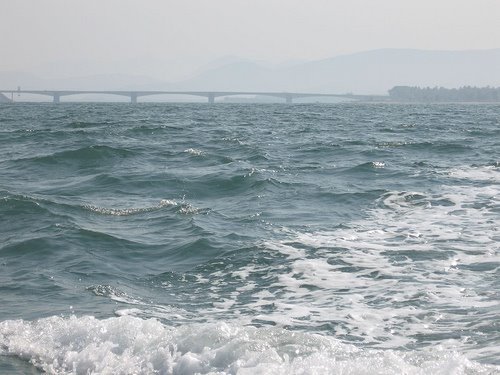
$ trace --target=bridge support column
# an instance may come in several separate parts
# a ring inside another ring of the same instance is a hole
[[[213,93],[209,93],[208,98],[208,103],[210,104],[214,104],[215,100],[215,95]]]
[[[293,102],[293,97],[290,95],[288,95],[284,98],[286,99],[286,103],[288,104],[292,104]]]
[[[130,96],[130,103],[136,104],[137,102],[137,93],[131,93]]]
[[[54,93],[53,98],[53,103],[60,103],[60,94],[58,93]]]

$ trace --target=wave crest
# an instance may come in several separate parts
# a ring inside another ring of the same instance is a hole
[[[200,209],[195,207],[188,203],[183,202],[179,203],[174,200],[167,199],[163,199],[156,205],[147,207],[131,208],[126,208],[122,209],[118,208],[110,208],[100,207],[92,205],[84,205],[83,208],[92,212],[97,213],[102,215],[119,216],[127,216],[144,213],[156,211],[167,207],[174,208],[178,213],[185,214],[197,214],[202,212],[206,212],[206,210]]]
[[[46,372],[54,374],[134,374],[208,374],[287,374],[291,373],[314,374],[341,373],[346,374],[428,374],[477,374],[500,370],[500,368],[475,363],[456,353],[436,349],[431,352],[401,352],[390,350],[362,350],[329,337],[312,334],[293,332],[275,328],[257,328],[225,323],[189,325],[181,327],[169,327],[154,319],[145,320],[128,316],[124,316],[100,320],[90,316],[77,317],[73,316],[68,318],[52,317],[30,322],[21,320],[0,322],[0,353],[20,357]]]

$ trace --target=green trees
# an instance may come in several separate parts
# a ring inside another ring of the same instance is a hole
[[[458,88],[449,89],[441,87],[436,87],[432,88],[428,87],[424,88],[404,86],[396,86],[389,90],[389,95],[392,101],[409,102],[500,102],[500,88],[489,87],[489,86],[480,88],[476,87],[466,86]]]

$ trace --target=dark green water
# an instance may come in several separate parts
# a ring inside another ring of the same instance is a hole
[[[0,105],[0,373],[24,373],[38,369],[52,373],[243,373],[365,373],[396,374],[500,373],[500,106],[490,105],[344,105],[66,104],[24,104]]]

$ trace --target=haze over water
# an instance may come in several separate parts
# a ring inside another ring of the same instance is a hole
[[[500,181],[500,119],[498,105],[266,104],[259,105],[219,104],[26,104],[0,105],[0,373],[44,372],[62,374],[110,373],[321,374],[489,374],[500,373],[499,351]]]

